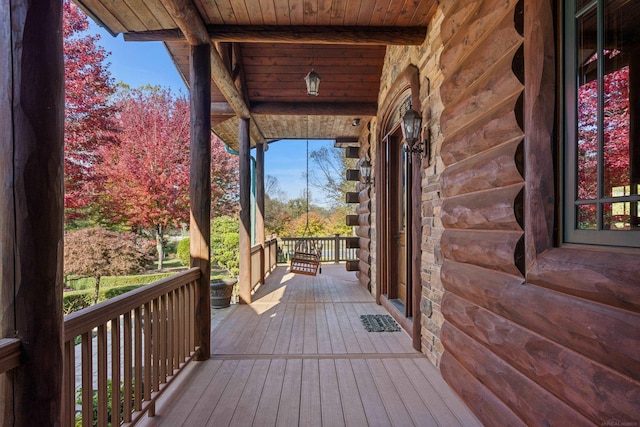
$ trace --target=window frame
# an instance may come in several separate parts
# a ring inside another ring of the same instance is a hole
[[[602,57],[598,59],[598,140],[598,197],[588,202],[595,202],[597,209],[597,230],[577,229],[577,205],[591,203],[580,203],[577,198],[578,165],[577,160],[577,130],[578,72],[577,19],[596,8],[597,22],[597,43],[596,52],[602,52],[604,45],[604,0],[593,0],[584,5],[581,11],[576,11],[576,0],[562,0],[563,24],[560,34],[562,34],[562,55],[559,59],[563,77],[560,100],[562,115],[563,148],[561,162],[563,188],[561,193],[563,198],[561,219],[562,227],[562,244],[573,244],[632,249],[640,247],[640,230],[603,230],[603,204],[617,202],[640,202],[638,195],[617,198],[603,197],[602,188],[603,163],[602,140],[603,80],[604,74]]]

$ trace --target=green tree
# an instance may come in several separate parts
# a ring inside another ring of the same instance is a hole
[[[239,219],[228,216],[223,216],[214,219],[211,223],[211,263],[224,268],[234,276],[239,274]]]

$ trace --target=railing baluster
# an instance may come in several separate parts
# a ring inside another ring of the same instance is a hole
[[[167,296],[167,372],[168,376],[172,376],[174,372],[174,331],[173,326],[174,318],[173,303],[174,293],[170,292]]]
[[[98,360],[97,383],[98,402],[97,415],[98,427],[106,427],[107,423],[107,339],[106,326],[103,324],[98,327],[97,338],[97,356]]]
[[[179,364],[185,359],[185,346],[186,334],[187,326],[185,322],[185,311],[184,306],[185,302],[185,287],[181,287],[178,291],[178,295],[179,301],[178,305],[179,311],[179,339],[178,343],[179,347]]]
[[[161,346],[161,315],[159,297],[153,301],[152,310],[152,353],[152,387],[151,391],[154,392],[159,390],[161,370],[160,364]]]
[[[92,330],[83,334],[81,340],[82,362],[82,426],[93,426],[93,387],[92,380],[93,376],[92,359]]]
[[[143,369],[144,373],[143,386],[143,399],[145,402],[149,401],[151,397],[152,381],[151,374],[152,376],[152,340],[153,338],[151,330],[152,322],[151,307],[151,303],[145,303],[144,306],[144,362]]]
[[[187,354],[189,355],[193,352],[195,345],[195,322],[194,315],[195,287],[195,283],[190,283],[188,287],[188,305],[187,303],[188,314],[187,321],[189,325],[188,336],[188,350]]]
[[[124,313],[123,324],[123,360],[123,392],[124,396],[123,409],[123,421],[127,423],[131,422],[132,402],[132,351],[133,347],[132,336],[132,329],[131,312]]]
[[[112,370],[111,381],[111,425],[115,426],[120,424],[121,404],[121,350],[120,339],[121,335],[120,326],[120,318],[117,317],[111,320],[111,366]]]
[[[166,306],[167,302],[167,298],[164,294],[160,299],[160,315],[161,319],[160,326],[160,359],[161,363],[160,368],[160,383],[162,384],[166,383],[167,373],[167,310]]]
[[[71,427],[75,425],[75,345],[74,340],[69,340],[64,343],[64,358],[63,400],[63,419],[62,424],[67,427]]]
[[[142,325],[143,320],[142,317],[141,307],[137,307],[134,311],[135,335],[135,362],[134,369],[135,373],[134,384],[134,410],[139,412],[142,408],[142,398],[143,382],[142,365],[143,355],[142,350],[143,346]]]

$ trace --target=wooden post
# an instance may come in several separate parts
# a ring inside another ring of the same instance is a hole
[[[20,338],[22,345],[21,365],[0,378],[0,425],[23,426],[60,425],[63,370],[62,327],[63,203],[63,145],[64,77],[62,42],[62,2],[58,0],[44,3],[21,0],[10,0],[0,3],[0,295],[0,338]]]
[[[191,207],[190,226],[190,240],[191,266],[200,268],[201,276],[198,282],[198,291],[196,297],[196,343],[200,348],[196,360],[207,360],[210,356],[210,329],[211,325],[210,292],[210,247],[211,171],[210,96],[211,85],[210,52],[210,44],[193,46],[190,49],[190,76],[191,88],[190,93],[191,107],[190,150],[190,203]]]
[[[241,118],[239,121],[239,164],[240,186],[240,213],[239,248],[240,257],[239,264],[240,269],[239,280],[239,293],[240,301],[247,304],[251,304],[251,199],[251,175],[250,142],[249,127],[251,121],[247,118]]]
[[[340,261],[341,257],[340,258],[341,253],[340,240],[340,234],[335,234],[334,245],[334,261],[337,265]]]
[[[264,215],[265,200],[264,161],[264,144],[259,142],[256,146],[256,219],[255,224],[256,230],[255,235],[257,244],[261,245],[261,274],[260,283],[263,285],[266,271],[265,265],[268,265],[265,261],[266,252],[265,247],[265,238]]]

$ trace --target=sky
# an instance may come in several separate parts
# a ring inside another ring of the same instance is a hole
[[[114,37],[90,20],[89,33],[101,35],[98,43],[108,52],[112,52],[107,59],[110,64],[109,68],[112,78],[117,82],[121,81],[133,87],[139,87],[147,84],[168,87],[174,92],[188,93],[186,86],[164,46],[161,42],[124,42],[122,35]],[[306,140],[283,140],[270,143],[269,148],[265,154],[265,174],[276,177],[285,199],[289,200],[302,196],[306,185],[305,173],[306,167]],[[311,202],[325,207],[326,202],[322,196],[321,190],[311,187],[310,192]],[[333,141],[320,141],[310,140],[309,145],[309,151],[326,146],[333,147]]]

